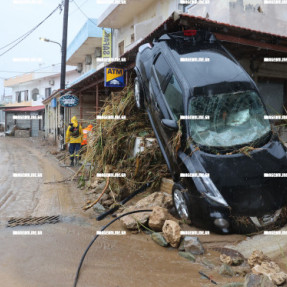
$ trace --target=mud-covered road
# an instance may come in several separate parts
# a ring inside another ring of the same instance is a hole
[[[101,226],[108,222],[110,218],[102,222],[96,222],[93,210],[84,213],[81,208],[85,202],[84,192],[75,188],[73,183],[52,183],[61,181],[71,176],[72,172],[60,166],[58,161],[48,153],[45,147],[40,145],[31,139],[20,139],[5,137],[0,137],[0,144],[1,155],[0,180],[0,286],[10,287],[72,287],[76,271],[82,254],[87,246]],[[83,265],[78,286],[93,287],[130,287],[139,286],[143,287],[152,286],[162,287],[187,286],[215,286],[199,275],[197,271],[202,271],[211,276],[218,284],[243,280],[239,278],[226,279],[222,277],[215,272],[200,264],[190,262],[180,257],[175,249],[165,249],[155,244],[147,234],[128,234],[120,236],[101,236],[94,244],[90,250]],[[60,223],[34,226],[6,227],[8,219],[12,217],[26,218],[27,217],[61,215]],[[234,244],[246,238],[238,235],[227,236],[211,235],[201,238],[205,246],[214,245]],[[42,178],[14,178],[12,173],[42,173]],[[20,231],[36,231],[37,235],[15,235]],[[121,223],[116,223],[108,230],[123,230]],[[211,260],[215,255],[207,250],[206,257]],[[279,244],[280,248],[286,247],[285,243]],[[247,249],[243,242],[240,247]]]

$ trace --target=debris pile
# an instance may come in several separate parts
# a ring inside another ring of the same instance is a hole
[[[262,251],[255,250],[249,258],[248,261],[249,264],[252,269],[252,272],[256,275],[263,275],[269,278],[269,280],[273,282],[273,284],[277,285],[277,286],[281,285],[286,282],[287,276],[287,274],[281,270],[279,266],[268,257],[264,255]]]
[[[85,163],[91,163],[91,168],[89,172],[85,171],[84,164],[78,173],[85,173],[89,178],[88,182],[100,182],[100,178],[95,176],[99,173],[112,173],[125,174],[125,176],[119,177],[110,177],[109,190],[113,192],[114,199],[118,201],[125,197],[138,188],[144,183],[153,182],[152,187],[154,191],[159,186],[162,177],[168,176],[168,170],[156,140],[147,144],[146,138],[155,138],[147,116],[144,112],[136,109],[133,92],[130,86],[122,91],[118,93],[112,93],[111,97],[104,103],[102,110],[102,119],[97,119],[92,123],[94,127],[92,132],[89,137],[86,154],[84,160]],[[132,152],[134,148],[134,144],[137,137],[142,137],[145,144],[144,150],[133,156]],[[106,116],[111,116],[115,119],[106,119]]]

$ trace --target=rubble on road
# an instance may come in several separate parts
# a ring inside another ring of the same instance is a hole
[[[178,254],[182,257],[190,261],[194,262],[196,261],[196,257],[192,254],[189,252],[179,251]]]
[[[134,205],[127,207],[123,210],[121,214],[132,211],[144,209],[159,208],[164,208],[166,209],[171,207],[172,205],[172,200],[171,195],[163,192],[155,192],[140,200]],[[134,230],[138,229],[138,220],[140,224],[147,225],[148,220],[151,215],[150,211],[145,213],[140,213],[123,217],[120,220],[124,226],[126,228],[130,230]],[[161,228],[160,230],[157,231],[161,231]]]
[[[163,247],[167,247],[168,245],[168,244],[164,237],[162,233],[156,232],[152,233],[151,236],[152,240],[158,244],[159,245]]]
[[[176,248],[179,244],[181,239],[180,230],[181,230],[179,225],[177,222],[170,220],[166,220],[162,228],[163,234],[166,240],[171,246]]]
[[[223,276],[232,277],[234,276],[234,272],[232,268],[231,266],[230,268],[230,266],[226,264],[222,264],[219,270],[219,274]]]
[[[244,287],[275,287],[277,286],[273,284],[271,280],[269,280],[267,276],[258,275],[254,274],[251,273],[251,274],[246,275],[244,285]]]
[[[266,261],[270,262],[271,260],[268,256],[264,255],[262,251],[256,250],[254,251],[253,251],[251,255],[248,259],[248,264],[252,267],[256,266],[254,265],[259,265],[263,262]]]
[[[168,214],[169,214],[167,209],[157,206],[155,207],[154,207],[153,211],[150,216],[149,219],[149,223],[148,223],[150,228],[155,231],[161,231],[164,223],[168,218]]]
[[[204,249],[201,243],[198,238],[199,237],[185,236],[183,239],[183,245],[186,252],[189,252],[195,255],[200,255],[204,254]]]
[[[249,266],[253,268],[252,269],[253,274],[258,275],[263,275],[269,278],[269,280],[273,282],[273,284],[277,285],[277,286],[281,285],[286,282],[287,277],[286,273],[282,271],[280,267],[261,251],[257,250],[255,250],[248,259]]]

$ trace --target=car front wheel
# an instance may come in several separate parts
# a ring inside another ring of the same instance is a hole
[[[136,76],[134,83],[134,94],[136,105],[138,109],[142,109],[143,107],[143,94],[141,86],[139,81],[137,77]]]
[[[184,195],[185,190],[184,189],[180,184],[176,183],[175,183],[172,190],[173,200],[174,206],[178,215],[181,219],[188,220],[190,219],[190,215],[189,213],[187,204],[186,199]]]

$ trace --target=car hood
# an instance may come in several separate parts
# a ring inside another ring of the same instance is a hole
[[[210,154],[200,151],[196,154],[197,160],[201,163],[198,165],[203,167],[202,172],[209,173],[212,180],[235,214],[242,214],[251,216],[260,214],[264,215],[267,212],[277,210],[286,204],[287,196],[287,177],[263,177],[267,173],[287,173],[287,160],[286,151],[280,141],[276,140],[272,140],[262,147],[245,154],[240,153],[229,155],[218,155]]]

